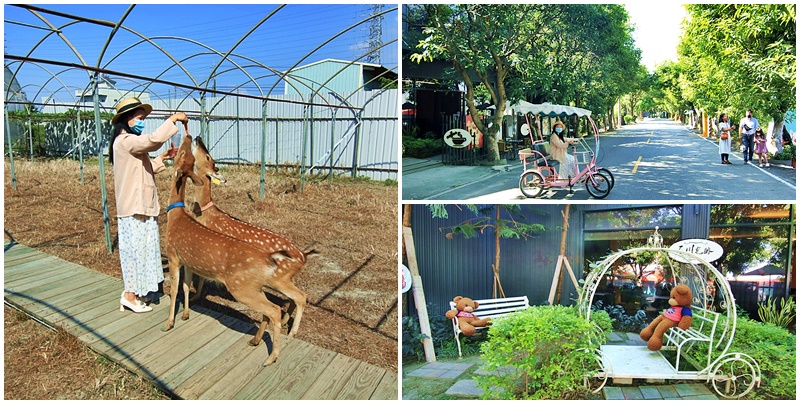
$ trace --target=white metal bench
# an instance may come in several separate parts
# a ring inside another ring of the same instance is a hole
[[[527,296],[521,296],[519,297],[512,297],[493,299],[473,300],[480,306],[472,312],[479,319],[491,318],[489,319],[496,319],[520,310],[523,310],[530,307]],[[458,348],[460,358],[462,355],[459,336],[462,332],[459,326],[457,317],[452,319],[453,329]],[[450,305],[450,309],[456,309],[456,303],[451,300]],[[487,327],[476,327],[477,331]]]
[[[677,349],[677,357],[675,365],[676,372],[678,370],[681,357],[681,352],[689,348],[698,342],[708,342],[708,362],[706,366],[710,365],[711,361],[711,354],[716,340],[715,337],[720,314],[700,307],[692,306],[692,325],[688,330],[683,330],[677,327],[670,328],[664,335],[665,345],[669,349]]]

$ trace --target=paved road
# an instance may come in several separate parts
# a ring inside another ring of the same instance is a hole
[[[741,153],[730,155],[731,165],[721,165],[717,144],[695,134],[673,121],[655,119],[624,127],[613,133],[601,137],[601,149],[598,156],[599,166],[609,169],[615,175],[616,185],[605,200],[658,200],[759,201],[792,201],[796,199],[796,171],[790,168],[774,166],[767,168],[743,164]],[[503,168],[440,166],[402,175],[403,200],[477,200],[496,201],[511,200],[518,201],[526,199],[517,188],[522,168],[521,163],[515,162]],[[538,199],[567,200],[582,200],[593,199],[583,186],[576,186],[572,195],[565,189],[548,190]]]

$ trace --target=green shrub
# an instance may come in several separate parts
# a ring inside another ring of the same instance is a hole
[[[779,306],[777,303],[777,298],[773,299],[767,299],[766,304],[758,303],[758,314],[763,322],[775,325],[784,328],[790,325],[795,316],[795,304],[793,298],[791,295],[788,299],[782,298]]]
[[[483,391],[482,399],[571,399],[587,393],[582,380],[598,369],[594,350],[599,347],[600,325],[580,317],[575,307],[553,306],[536,306],[495,320],[489,330],[489,339],[481,347],[484,370],[488,371],[488,375],[480,375],[475,378]],[[607,316],[597,315],[603,326],[610,326],[611,321]]]
[[[645,310],[638,310],[636,314],[631,316],[627,314],[623,306],[619,305],[604,305],[601,301],[597,301],[592,307],[593,313],[593,320],[596,313],[606,313],[613,323],[613,330],[638,333],[649,324]]]
[[[794,160],[796,155],[796,146],[792,144],[791,145],[787,145],[783,147],[782,153],[776,153],[773,157],[773,159],[778,160]]]
[[[733,343],[727,353],[743,353],[752,357],[759,365],[762,375],[761,385],[746,395],[741,399],[775,399],[794,400],[796,396],[796,336],[785,329],[777,326],[739,317]],[[691,358],[700,363],[705,363],[709,345],[702,343],[686,352]],[[720,317],[720,323],[726,321],[725,317]]]
[[[408,136],[403,136],[402,138],[403,156],[407,157],[424,158],[436,155],[441,153],[443,143],[443,139],[420,139]]]
[[[631,115],[626,115],[624,116],[625,124],[628,125],[635,123],[635,118]]]

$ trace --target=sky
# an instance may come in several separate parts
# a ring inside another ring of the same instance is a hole
[[[328,58],[351,61],[367,52],[363,47],[369,36],[369,24],[363,24],[347,29],[371,14],[370,7],[359,4],[291,4],[282,8],[260,25],[235,49],[236,53],[255,60],[236,59],[242,66],[251,65],[247,70],[267,90],[275,81],[269,70],[253,66],[256,62],[281,72],[300,62],[300,66]],[[125,26],[151,39],[182,62],[198,82],[206,80],[220,58],[199,44],[206,45],[224,54],[260,22],[278,8],[278,4],[189,5],[141,4],[134,7],[124,22]],[[189,85],[193,81],[175,66],[170,59],[147,44],[129,47],[142,39],[129,31],[121,30],[115,35],[100,64],[110,70],[162,79]],[[42,27],[46,24],[28,10],[10,5],[4,5],[4,54],[24,56],[47,34],[46,30],[15,24],[22,23]],[[48,92],[65,86],[83,88],[89,79],[86,72],[49,64],[41,67],[25,66],[17,79],[30,98],[55,72],[64,84],[50,79]],[[63,34],[77,50],[88,65],[96,66],[102,48],[112,29],[86,22],[81,22],[62,27]],[[75,5],[47,4],[40,7],[87,18],[118,22],[130,6],[122,4],[87,4]],[[398,11],[383,14],[382,39],[388,45],[381,50],[381,64],[392,71],[398,72]],[[80,64],[78,56],[54,34],[37,47],[31,57]],[[233,70],[217,77],[217,89],[231,89],[248,81],[248,76]],[[43,12],[43,17],[59,28],[73,20]],[[134,87],[138,84],[121,77],[116,83],[119,88]],[[240,90],[255,94],[258,90],[252,85]],[[186,38],[199,43],[163,38],[168,36]],[[274,89],[273,94],[283,94],[283,83]],[[225,64],[218,72],[233,68],[232,64]],[[313,50],[333,37],[332,41],[318,50]],[[397,5],[383,5],[383,11],[391,9]],[[62,94],[58,98],[66,98],[71,101],[71,97]]]
[[[631,22],[635,27],[634,38],[637,46],[642,52],[642,63],[650,72],[654,71],[656,66],[667,60],[677,61],[677,48],[681,32],[681,23],[686,14],[684,6],[679,3],[661,0],[662,1],[647,1],[631,2],[624,5],[631,18]]]

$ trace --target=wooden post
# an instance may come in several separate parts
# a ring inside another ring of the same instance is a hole
[[[569,275],[575,287],[579,289],[579,284],[566,257],[566,238],[568,226],[569,210],[570,205],[566,204],[562,215],[563,219],[562,230],[562,236],[559,253],[548,299],[548,302],[552,305],[556,302],[560,301],[561,297],[562,281],[561,273],[563,266],[566,266]]]
[[[422,340],[426,361],[429,363],[435,362],[436,358],[432,338],[432,334],[428,316],[421,276],[420,276],[414,247],[412,231],[411,227],[403,227],[403,238],[409,270],[412,276],[412,292],[420,323],[420,332],[430,337]]]

